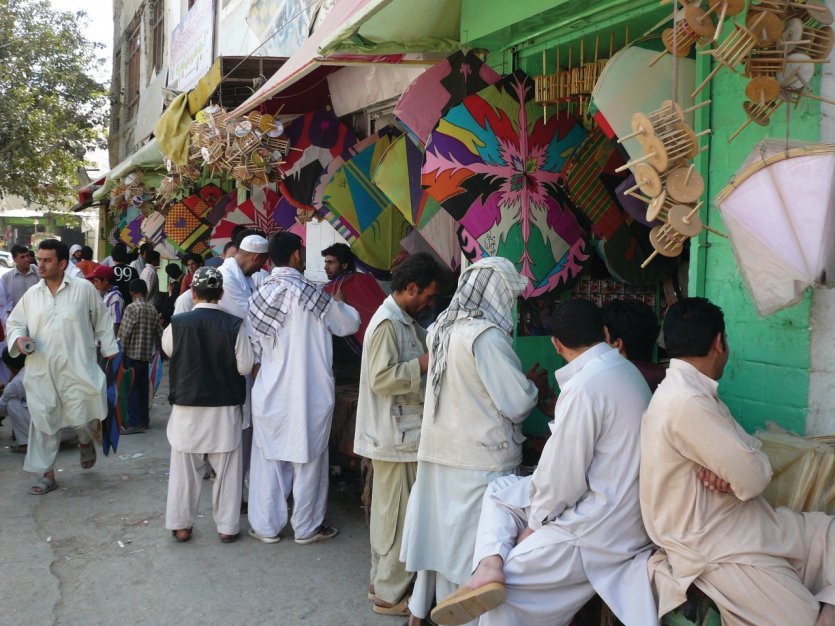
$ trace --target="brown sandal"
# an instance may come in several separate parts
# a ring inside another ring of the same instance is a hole
[[[192,532],[192,528],[187,528],[185,529],[171,530],[172,535],[176,541],[181,542],[188,542],[191,538]],[[180,535],[177,533],[185,533],[185,535]]]

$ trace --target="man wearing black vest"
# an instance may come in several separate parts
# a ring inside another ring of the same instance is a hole
[[[202,488],[205,454],[217,474],[213,487],[214,520],[221,542],[231,543],[239,537],[241,490],[241,430],[242,408],[245,398],[245,377],[253,367],[253,352],[240,318],[219,310],[217,303],[223,295],[223,277],[217,268],[202,267],[195,272],[191,285],[195,306],[192,311],[174,316],[163,334],[162,349],[171,357],[169,401],[173,404],[166,435],[172,448],[166,513],[166,526],[178,542],[190,540]]]

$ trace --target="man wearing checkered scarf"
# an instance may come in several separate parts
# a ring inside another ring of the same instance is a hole
[[[433,595],[443,599],[469,578],[476,530],[483,493],[493,479],[513,472],[521,461],[522,423],[537,403],[540,392],[537,385],[548,386],[543,372],[534,366],[526,375],[512,345],[516,301],[528,282],[509,260],[489,257],[474,264],[463,272],[451,304],[428,331],[429,367],[418,460],[417,480],[409,499],[401,557],[409,571],[419,572],[409,607],[415,619],[426,619]]]

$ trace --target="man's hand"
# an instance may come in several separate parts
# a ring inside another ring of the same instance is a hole
[[[30,337],[26,336],[21,336],[16,341],[16,346],[20,354],[27,355],[31,353],[25,349],[26,344],[34,341]]]
[[[519,535],[517,538],[516,543],[517,546],[525,539],[534,533],[535,531],[529,527],[526,527]]]
[[[698,477],[705,487],[713,491],[735,495],[729,483],[723,480],[710,470],[703,467],[698,473]]]
[[[548,384],[548,374],[546,370],[540,367],[540,364],[536,361],[526,373],[525,376],[535,384],[541,395],[545,395],[543,392],[551,390]]]
[[[423,374],[428,371],[429,357],[428,352],[419,357],[418,358],[420,369],[420,373]]]

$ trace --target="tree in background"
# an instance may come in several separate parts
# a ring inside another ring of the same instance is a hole
[[[96,59],[96,50],[101,46],[85,38],[78,25],[87,14],[55,11],[47,0],[0,0],[0,194],[21,196],[42,203],[70,198],[73,187],[77,185],[76,168],[85,165],[84,157],[88,150],[105,146],[104,128],[108,114],[107,87],[91,78],[94,68],[103,61]]]

